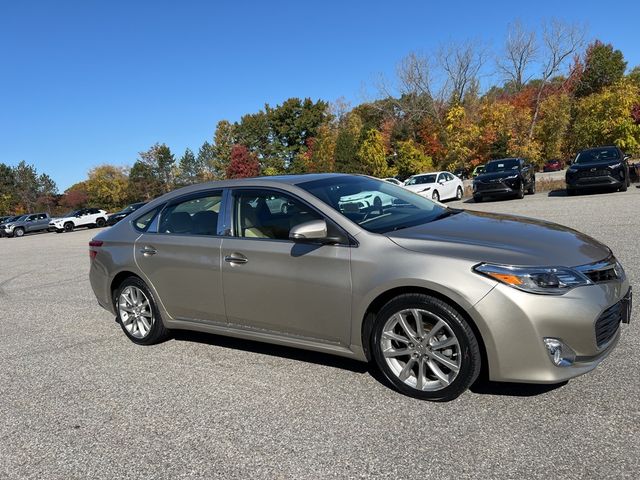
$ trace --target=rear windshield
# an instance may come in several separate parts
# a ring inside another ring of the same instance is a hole
[[[620,157],[618,149],[611,147],[607,147],[605,148],[601,148],[588,150],[580,153],[578,155],[576,158],[575,163],[582,164],[613,160],[620,160]]]

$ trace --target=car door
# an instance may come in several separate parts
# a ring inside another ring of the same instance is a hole
[[[49,218],[46,214],[42,213],[37,215],[37,218],[34,225],[34,230],[38,231],[43,230],[48,228]]]
[[[164,207],[147,231],[144,231],[135,243],[135,261],[154,288],[167,312],[175,319],[207,323],[207,322],[226,323],[222,285],[220,252],[222,240],[218,233],[218,221],[222,200],[222,190],[211,190],[177,198]]]
[[[37,214],[33,214],[33,215],[28,216],[24,224],[24,228],[25,232],[29,232],[34,231],[38,228],[36,227],[37,221],[38,214],[37,216]]]
[[[456,192],[458,184],[458,182],[453,174],[446,172],[445,174],[446,178],[447,192],[447,196],[446,198],[450,199],[455,197],[457,192]]]
[[[264,189],[234,189],[230,195],[227,221],[230,227],[230,235],[224,237],[222,245],[224,295],[228,320],[231,324],[256,330],[297,336],[332,343],[350,345],[351,276],[350,271],[350,248],[345,234],[345,245],[302,244],[289,240],[289,231],[292,227],[308,221],[324,218],[320,213],[295,196],[278,190]],[[289,205],[284,213],[268,207],[279,203],[276,198]],[[328,221],[329,229],[338,229],[336,225]]]

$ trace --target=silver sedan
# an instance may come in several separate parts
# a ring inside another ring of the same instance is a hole
[[[361,175],[321,174],[212,182],[180,189],[156,199],[110,229],[101,232],[90,242],[91,284],[100,305],[114,314],[126,335],[135,343],[147,345],[167,339],[173,329],[188,329],[308,349],[375,363],[391,386],[405,394],[428,400],[451,400],[462,393],[482,374],[495,381],[558,383],[592,370],[611,352],[630,317],[631,290],[623,269],[608,247],[575,230],[538,220],[453,209],[386,182]],[[377,204],[353,200],[366,191],[390,200]]]

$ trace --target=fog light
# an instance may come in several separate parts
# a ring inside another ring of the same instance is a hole
[[[544,338],[543,341],[554,365],[561,367],[567,367],[573,364],[576,356],[574,351],[560,340],[555,338]]]

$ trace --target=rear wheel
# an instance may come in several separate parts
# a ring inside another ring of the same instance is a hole
[[[99,228],[103,228],[106,224],[106,222],[104,218],[98,218],[96,222],[96,226]]]
[[[380,197],[375,197],[373,202],[374,210],[378,211],[381,215],[383,212],[383,210],[382,201]]]
[[[628,188],[627,181],[626,178],[623,184],[619,189],[620,192],[626,192]]]
[[[525,195],[525,189],[524,184],[521,184],[519,189],[517,193],[517,198],[519,199],[523,199]]]
[[[137,277],[129,277],[123,281],[116,290],[114,297],[114,302],[117,315],[117,320],[125,334],[134,343],[142,345],[149,345],[161,342],[169,336],[169,330],[164,326],[152,294],[144,282]]]
[[[385,305],[377,316],[374,324],[371,341],[371,348],[377,365],[389,382],[399,391],[410,396],[431,401],[446,401],[454,399],[466,390],[476,379],[480,373],[481,359],[478,343],[473,331],[460,313],[442,300],[423,294],[405,294],[397,297]]]
[[[72,232],[74,229],[74,225],[72,222],[68,222],[64,224],[64,231],[67,232]]]

